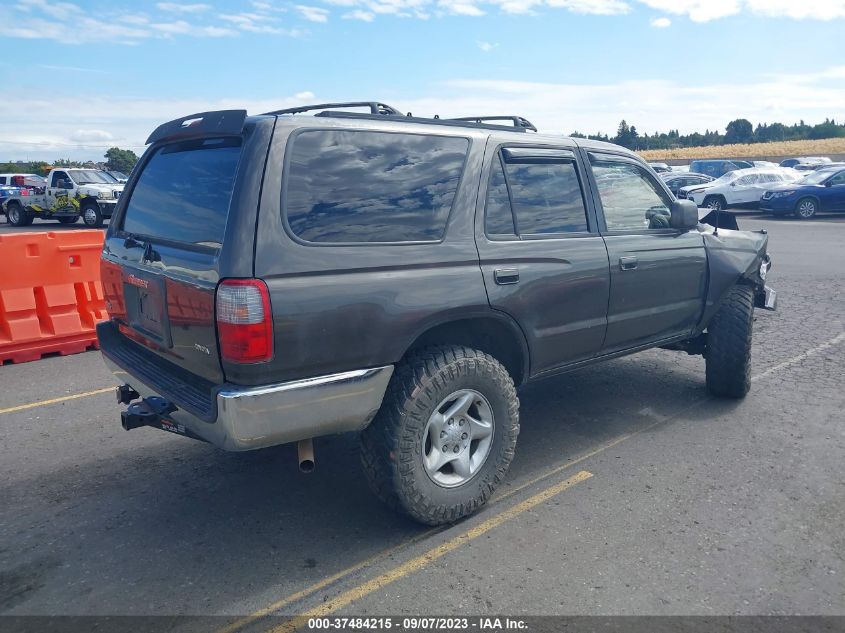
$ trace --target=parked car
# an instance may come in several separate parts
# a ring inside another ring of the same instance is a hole
[[[705,184],[714,180],[713,177],[702,174],[678,172],[659,173],[661,178],[666,185],[675,196],[681,198],[680,189],[683,187]]]
[[[46,190],[39,194],[21,191],[21,196],[11,196],[4,205],[8,223],[18,227],[30,225],[36,217],[43,219],[54,219],[64,224],[76,223],[80,216],[88,227],[101,227],[104,218],[111,218],[116,202],[125,187],[100,170],[83,168],[56,168],[48,174]]]
[[[738,169],[753,168],[753,164],[747,161],[735,160],[695,160],[690,163],[690,172],[705,174],[717,179],[725,174]]]
[[[807,157],[799,157],[784,159],[780,164],[781,167],[791,167],[793,168],[800,164],[810,164],[829,163],[833,161],[828,157],[818,157],[809,156]]]
[[[754,167],[767,168],[776,168],[780,166],[780,164],[770,161],[757,160],[759,161],[751,161]]]
[[[0,185],[0,210],[2,210],[3,206],[8,200],[10,197],[20,195],[21,190],[19,187],[4,185]]]
[[[680,197],[693,200],[698,206],[710,208],[714,210],[740,206],[745,207],[754,207],[758,205],[764,192],[776,184],[796,181],[800,175],[792,170],[778,168],[774,169],[751,168],[732,171],[717,179],[703,185],[694,185],[681,188]]]
[[[822,169],[826,169],[832,167],[845,166],[845,163],[839,162],[821,162],[819,163],[802,163],[798,164],[793,167],[796,171],[803,172],[804,174]]]
[[[29,188],[34,193],[42,193],[46,185],[46,179],[42,176],[36,174],[26,173],[4,173],[0,175],[0,185],[4,185]]]
[[[814,171],[798,181],[769,188],[762,196],[760,206],[762,211],[778,215],[793,214],[800,219],[808,219],[823,211],[845,211],[845,166],[837,166]]]
[[[687,200],[677,200],[639,157],[622,147],[596,141],[526,133],[526,119],[513,117],[514,125],[412,117],[374,102],[370,114],[348,112],[349,103],[301,107],[248,117],[244,110],[193,114],[157,127],[109,226],[102,253],[101,278],[110,318],[97,326],[102,354],[118,381],[124,429],[152,426],[236,452],[298,441],[301,466],[314,466],[312,437],[361,430],[361,460],[371,487],[387,504],[426,524],[450,523],[481,508],[506,475],[520,428],[517,385],[650,347],[705,354],[707,389],[716,396],[742,397],[748,392],[754,306],[773,308],[776,296],[764,283],[770,265],[766,232],[718,231],[698,223],[698,209]]]
[[[649,162],[648,164],[655,172],[660,173],[664,173],[669,172],[673,169],[669,165],[665,163],[655,162]]]
[[[124,184],[128,181],[128,176],[122,172],[118,171],[107,171],[103,172],[107,174],[111,177],[115,179],[115,181]]]

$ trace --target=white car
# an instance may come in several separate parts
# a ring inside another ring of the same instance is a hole
[[[758,205],[764,192],[775,185],[797,181],[802,175],[794,170],[785,168],[758,168],[754,167],[732,171],[709,183],[688,186],[680,189],[679,197],[692,200],[700,207],[706,207],[714,210],[732,207],[745,207]]]

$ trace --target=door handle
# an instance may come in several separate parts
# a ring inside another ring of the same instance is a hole
[[[508,268],[506,269],[498,269],[494,271],[494,279],[497,285],[501,285],[514,284],[519,282],[519,270],[512,268]]]
[[[638,258],[635,256],[626,256],[624,257],[620,257],[619,262],[621,270],[633,270],[637,268],[638,264]]]

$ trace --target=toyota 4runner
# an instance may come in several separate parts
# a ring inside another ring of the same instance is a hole
[[[110,319],[97,326],[102,353],[118,379],[124,429],[149,425],[237,452],[298,441],[302,467],[313,466],[312,437],[360,431],[362,464],[375,493],[390,506],[428,524],[448,523],[479,509],[506,475],[518,439],[520,384],[653,347],[681,350],[706,358],[706,386],[713,395],[739,398],[747,393],[754,306],[774,309],[775,295],[764,283],[770,265],[765,232],[732,231],[701,224],[694,203],[675,199],[663,183],[634,153],[607,143],[528,133],[534,126],[520,117],[473,117],[459,121],[406,116],[383,104],[367,102],[368,114],[350,111],[355,104],[324,104],[248,117],[245,111],[206,112],[177,119],[156,129],[119,202],[105,239],[101,272]]]

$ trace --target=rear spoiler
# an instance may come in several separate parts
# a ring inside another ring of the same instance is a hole
[[[163,124],[156,128],[148,138],[145,144],[149,144],[168,139],[178,139],[211,134],[236,135],[242,132],[245,119],[247,115],[247,110],[227,110],[192,114]]]

